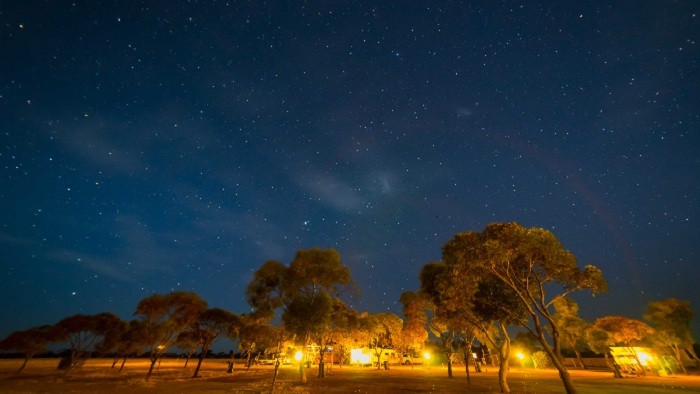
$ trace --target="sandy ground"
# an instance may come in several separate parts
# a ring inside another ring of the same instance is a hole
[[[270,393],[273,371],[273,366],[254,366],[248,372],[242,369],[243,362],[237,362],[233,374],[226,374],[226,360],[205,360],[199,379],[191,379],[197,360],[192,360],[187,368],[183,368],[184,360],[165,359],[149,381],[144,380],[149,364],[144,359],[129,359],[122,373],[110,368],[111,359],[91,359],[80,369],[67,376],[55,369],[58,360],[38,359],[31,361],[21,374],[13,373],[22,363],[18,360],[0,360],[0,392],[17,393],[60,392],[199,393],[227,392],[246,393]],[[343,367],[334,366],[326,378],[316,378],[317,368],[309,370],[307,385],[298,384],[298,368],[293,366],[282,366],[274,389],[275,393],[386,393],[405,392],[422,393],[499,392],[496,368],[489,368],[488,372],[471,373],[472,381],[467,385],[464,366],[456,366],[453,379],[447,379],[445,366],[396,366],[387,371],[373,368]],[[611,372],[571,370],[573,380],[580,393],[619,393],[700,392],[700,376],[650,377],[636,377],[613,380]],[[514,393],[563,393],[563,387],[555,370],[539,370],[512,368],[508,378],[511,389]]]

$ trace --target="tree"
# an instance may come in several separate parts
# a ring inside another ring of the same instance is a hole
[[[560,335],[561,342],[563,346],[573,350],[582,368],[587,369],[581,356],[581,352],[587,349],[586,339],[586,331],[592,324],[581,319],[578,315],[578,303],[567,297],[557,299],[553,304],[556,312],[553,316],[561,332]],[[558,355],[561,361],[561,354]]]
[[[114,344],[115,358],[111,368],[114,368],[119,358],[123,358],[118,372],[121,373],[125,364],[127,357],[131,354],[141,354],[146,346],[145,338],[147,337],[145,330],[145,326],[140,320],[133,320],[128,322],[117,338],[115,345]]]
[[[693,316],[693,312],[690,305],[690,302],[673,298],[669,298],[663,300],[650,302],[648,308],[648,313],[643,318],[654,326],[655,332],[653,338],[655,342],[671,349],[678,364],[683,370],[687,374],[681,358],[681,351],[684,349],[694,355],[696,366],[700,366],[697,356],[693,352],[693,346],[694,340],[690,326]]]
[[[332,304],[332,298],[326,291],[321,291],[314,294],[303,295],[298,294],[290,299],[287,303],[282,315],[282,321],[286,330],[294,334],[296,338],[301,338],[301,347],[304,354],[304,359],[310,358],[307,352],[309,343],[310,345],[313,338],[324,338],[326,332],[329,328],[331,324]],[[325,350],[325,343],[317,343],[320,353],[318,376],[324,377],[325,367],[323,357]],[[302,382],[306,381],[304,380],[305,367],[301,366]]]
[[[53,326],[47,325],[34,327],[23,331],[17,331],[12,333],[0,342],[0,350],[8,351],[13,350],[23,353],[24,357],[24,361],[16,373],[20,373],[35,354],[45,352],[47,344],[56,341],[55,330]]]
[[[557,357],[560,345],[560,332],[551,310],[553,302],[578,290],[590,290],[594,295],[598,292],[606,290],[606,284],[599,269],[594,266],[589,265],[580,270],[573,255],[565,249],[551,232],[538,228],[525,228],[516,223],[494,223],[487,226],[482,233],[471,232],[459,233],[443,247],[443,260],[446,264],[467,267],[467,273],[477,276],[487,274],[513,292],[527,311],[534,326],[534,330],[526,323],[521,325],[537,335],[545,351],[550,357],[559,374],[567,393],[575,392],[569,373]],[[548,343],[543,323],[547,323],[552,339],[552,346]],[[554,296],[548,297],[550,291],[558,292]]]
[[[246,368],[249,369],[253,361],[251,356],[254,354],[259,355],[270,348],[278,346],[278,338],[282,333],[277,331],[276,327],[270,325],[265,319],[258,315],[252,314],[244,314],[242,317],[242,324],[238,332],[239,337],[238,348],[246,352],[247,357]]]
[[[419,318],[423,318],[423,327],[427,326],[431,333],[441,340],[441,348],[447,363],[447,370],[448,378],[453,378],[452,363],[452,356],[455,349],[455,340],[458,339],[458,329],[455,325],[458,315],[454,314],[449,316],[445,314],[436,313],[436,309],[435,305],[426,300],[421,293],[416,293],[408,291],[401,294],[400,300],[404,306],[404,313],[408,312],[414,319]],[[422,309],[422,311],[417,310]]]
[[[282,308],[282,320],[287,330],[295,335],[306,358],[307,349],[312,337],[323,337],[332,328],[333,300],[338,298],[342,292],[351,282],[349,270],[341,261],[340,254],[335,250],[314,248],[298,251],[288,268],[276,261],[268,261],[257,271],[247,289],[247,296],[249,304],[263,313],[273,314],[275,309]],[[300,379],[302,383],[306,382],[305,362],[300,362]],[[319,376],[323,378],[324,362],[322,356],[319,365]]]
[[[421,283],[420,293],[429,300],[435,316],[448,322],[462,331],[465,337],[469,337],[472,331],[475,336],[498,351],[499,369],[499,385],[502,392],[510,392],[507,382],[508,363],[510,351],[510,339],[505,326],[512,324],[523,324],[525,310],[513,291],[487,273],[473,270],[468,262],[451,261],[451,263],[437,262],[427,264],[422,268],[419,276]]]
[[[339,357],[339,366],[342,367],[349,358],[351,349],[367,345],[369,341],[368,333],[364,331],[362,325],[363,319],[354,309],[348,308],[344,313],[344,317],[340,324],[335,327],[331,339],[333,343],[333,350]]]
[[[198,327],[194,327],[181,332],[177,337],[174,343],[174,345],[178,347],[185,352],[186,360],[184,366],[186,368],[193,353],[194,354],[201,345],[201,334],[198,329]]]
[[[427,318],[425,310],[425,300],[418,294],[414,292],[404,292],[400,297],[400,301],[403,306],[404,323],[399,338],[399,347],[402,352],[411,354],[410,362],[413,369],[413,355],[421,352],[424,344],[428,337],[428,332],[426,329],[426,324]]]
[[[635,346],[646,337],[654,332],[653,328],[640,321],[622,316],[609,316],[597,319],[594,323],[594,327],[607,332],[611,343],[616,346],[624,346],[631,347]],[[635,357],[641,373],[644,374],[644,369],[641,362],[635,352]]]
[[[393,339],[399,337],[403,324],[403,320],[397,315],[390,313],[379,313],[375,314],[363,314],[361,317],[362,321],[361,323],[368,336],[370,350],[372,348],[377,359],[377,369],[381,369],[381,354],[385,348],[393,347]]]
[[[87,315],[77,314],[66,318],[60,321],[54,326],[57,340],[69,342],[70,348],[70,353],[67,359],[59,365],[59,368],[64,368],[66,374],[84,361],[90,349],[96,349],[114,340],[113,338],[121,332],[123,323],[119,317],[111,313],[102,313],[95,315]]]
[[[610,336],[613,342],[617,346],[635,346],[648,335],[653,333],[653,328],[638,320],[632,319],[622,316],[608,316],[597,319],[594,323],[595,327],[605,330]]]
[[[587,329],[585,333],[586,337],[586,341],[590,349],[594,352],[601,354],[603,354],[607,361],[609,352],[609,347],[614,345],[609,333],[601,328],[597,327],[594,325]]]
[[[325,354],[330,344],[334,344],[344,339],[344,334],[353,328],[357,323],[358,319],[358,315],[356,311],[348,307],[347,304],[338,298],[330,298],[330,307],[331,311],[328,317],[328,323],[326,329],[317,331],[311,338],[315,343],[319,345],[319,365],[322,361],[325,365]],[[324,370],[319,369],[319,377],[323,377],[325,373]],[[330,347],[332,356],[334,348]],[[331,357],[331,367],[333,362]]]
[[[200,316],[194,327],[194,331],[198,336],[200,348],[200,352],[197,366],[194,373],[193,378],[197,377],[204,358],[215,341],[220,338],[225,337],[235,339],[236,335],[242,324],[241,318],[237,315],[231,312],[218,308],[212,308],[204,311]]]
[[[207,303],[194,293],[181,291],[176,291],[164,295],[154,294],[140,301],[134,314],[139,316],[144,326],[145,342],[149,350],[149,356],[151,363],[149,370],[146,376],[146,380],[150,379],[154,367],[159,358],[171,347],[179,335],[199,319],[200,314],[206,309]]]

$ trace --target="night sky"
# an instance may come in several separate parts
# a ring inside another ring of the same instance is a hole
[[[688,300],[700,315],[698,284],[700,248],[700,122],[698,52],[700,2],[692,1],[561,2],[308,1],[142,1],[17,1],[0,4],[0,335],[81,313],[114,312],[128,320],[142,297],[177,290],[195,291],[212,306],[247,313],[244,291],[254,271],[270,258],[289,264],[297,250],[314,247],[337,248],[363,294],[353,305],[360,311],[401,313],[399,294],[418,287],[417,273],[424,264],[441,259],[441,247],[457,232],[483,229],[489,222],[508,221],[550,229],[582,264],[598,264],[609,283],[609,293],[597,299],[578,294],[582,316],[589,320],[616,313],[641,320],[648,301],[671,297]]]

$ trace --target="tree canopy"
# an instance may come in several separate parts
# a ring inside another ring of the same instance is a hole
[[[288,268],[277,261],[268,261],[256,272],[246,291],[248,302],[260,313],[273,317],[275,309],[282,308],[282,320],[286,330],[294,334],[302,346],[304,353],[312,337],[324,339],[334,325],[334,304],[351,281],[349,269],[342,263],[339,253],[334,249],[325,249],[314,248],[298,251]],[[319,363],[319,376],[323,376],[324,361],[322,356]],[[306,371],[301,365],[301,381],[306,382]],[[325,348],[325,343],[319,343],[322,352]]]
[[[464,277],[489,278],[489,282],[494,280],[513,292],[530,316],[535,329],[526,324],[520,324],[538,336],[545,352],[549,355],[558,371],[567,392],[576,392],[568,373],[557,356],[560,347],[559,328],[552,314],[551,307],[555,301],[579,290],[588,290],[595,294],[606,290],[607,286],[599,269],[591,264],[580,269],[573,254],[566,250],[550,231],[539,228],[526,228],[516,223],[491,223],[481,233],[473,232],[460,233],[443,246],[443,261],[450,266],[455,266],[462,270]],[[548,343],[542,319],[547,322],[552,339],[552,346]],[[516,321],[518,316],[511,316]]]
[[[140,301],[134,314],[139,316],[144,326],[145,342],[149,349],[151,365],[146,377],[147,381],[151,375],[156,362],[175,341],[179,335],[197,321],[206,308],[208,304],[196,294],[191,292],[175,291],[164,295],[154,294]]]

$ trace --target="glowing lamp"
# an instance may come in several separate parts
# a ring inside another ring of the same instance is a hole
[[[300,361],[303,359],[303,352],[299,350],[299,351],[296,352],[294,356],[295,360]]]
[[[524,361],[525,355],[521,352],[517,352],[516,355],[517,358],[522,361],[523,359]]]
[[[423,355],[426,360],[429,360],[431,357],[430,353],[426,352]]]

